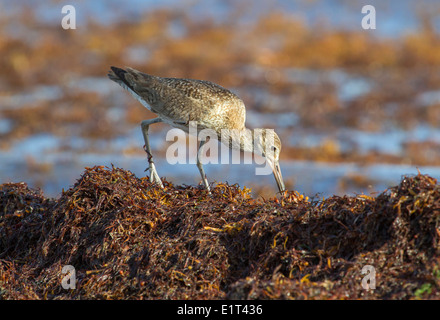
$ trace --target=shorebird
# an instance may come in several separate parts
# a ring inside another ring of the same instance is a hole
[[[235,94],[219,85],[208,81],[188,79],[166,78],[150,75],[128,67],[123,69],[112,66],[108,74],[109,78],[117,83],[125,89],[146,108],[156,114],[157,118],[141,121],[141,127],[145,143],[144,149],[148,155],[150,181],[156,183],[163,188],[162,182],[154,165],[148,134],[149,126],[155,123],[163,122],[189,133],[190,123],[196,123],[198,132],[203,129],[212,129],[220,136],[222,141],[228,141],[228,147],[244,151],[256,153],[266,158],[273,172],[280,193],[284,193],[285,189],[279,163],[279,157],[281,149],[281,142],[277,134],[271,129],[250,129],[245,126],[246,109],[243,101]],[[210,193],[210,187],[200,159],[207,139],[200,139],[197,155],[197,166],[200,172],[204,186]]]

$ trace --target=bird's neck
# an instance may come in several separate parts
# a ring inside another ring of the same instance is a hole
[[[254,152],[254,141],[256,138],[255,133],[254,129],[245,128],[241,130],[222,130],[221,137],[221,141],[227,145],[232,149],[238,149],[245,152]]]

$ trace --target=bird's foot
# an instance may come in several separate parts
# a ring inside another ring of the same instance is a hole
[[[148,167],[143,171],[150,171],[150,182],[158,184],[162,189],[164,188],[163,184],[159,176],[155,167],[154,163],[152,161],[149,163],[149,167]]]
[[[152,154],[148,151],[148,149],[145,144],[143,147],[143,148],[146,153],[147,153],[148,157],[149,167],[145,169],[145,171],[149,170],[150,172],[150,181],[157,184],[162,188],[164,188],[163,184],[156,170],[154,163],[152,159],[153,158]]]
[[[155,168],[154,163],[151,162],[150,165],[149,169],[150,173],[150,181],[157,184],[163,189],[164,187],[162,182]]]
[[[199,186],[203,186],[205,190],[206,189],[208,192],[208,194],[211,194],[211,192],[209,184],[205,175],[205,179],[200,180],[199,185]]]

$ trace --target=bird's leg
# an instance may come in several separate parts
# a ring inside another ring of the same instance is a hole
[[[161,180],[157,172],[154,164],[149,141],[148,130],[150,125],[156,123],[161,122],[163,121],[159,118],[153,118],[155,119],[151,119],[142,121],[141,126],[144,139],[145,143],[144,149],[148,155],[149,168],[148,168],[150,172],[150,181],[154,183],[157,183],[163,189],[163,185]]]
[[[200,159],[203,151],[203,147],[206,141],[204,140],[202,140],[199,145],[199,148],[197,154],[197,166],[200,172],[202,179],[203,183],[208,191],[209,195],[211,193],[210,190],[209,184],[201,162]]]

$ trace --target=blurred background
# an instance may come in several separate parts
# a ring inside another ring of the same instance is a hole
[[[1,1],[0,6],[0,183],[25,181],[32,187],[40,187],[46,196],[55,197],[74,184],[86,167],[101,165],[122,167],[142,177],[147,164],[139,122],[154,116],[120,87],[106,77],[109,66],[130,66],[153,75],[210,80],[230,89],[243,99],[247,107],[247,126],[251,128],[266,127],[275,129],[283,142],[281,165],[286,186],[309,196],[324,196],[362,193],[374,195],[399,182],[402,175],[422,173],[440,179],[440,2],[432,0],[362,1],[358,0],[238,1],[203,0],[132,0]],[[255,176],[255,165],[235,165],[207,164],[205,169],[210,181],[225,181],[253,188],[253,196],[273,196],[277,190],[273,176]],[[165,158],[166,147],[173,143],[164,141],[169,126],[158,124],[151,127],[152,146],[159,174],[177,184],[199,184],[200,178],[196,165],[168,164]],[[376,10],[376,30],[365,30],[361,27],[362,5],[374,5]],[[64,30],[61,25],[63,5],[74,5],[76,12],[76,30]]]

